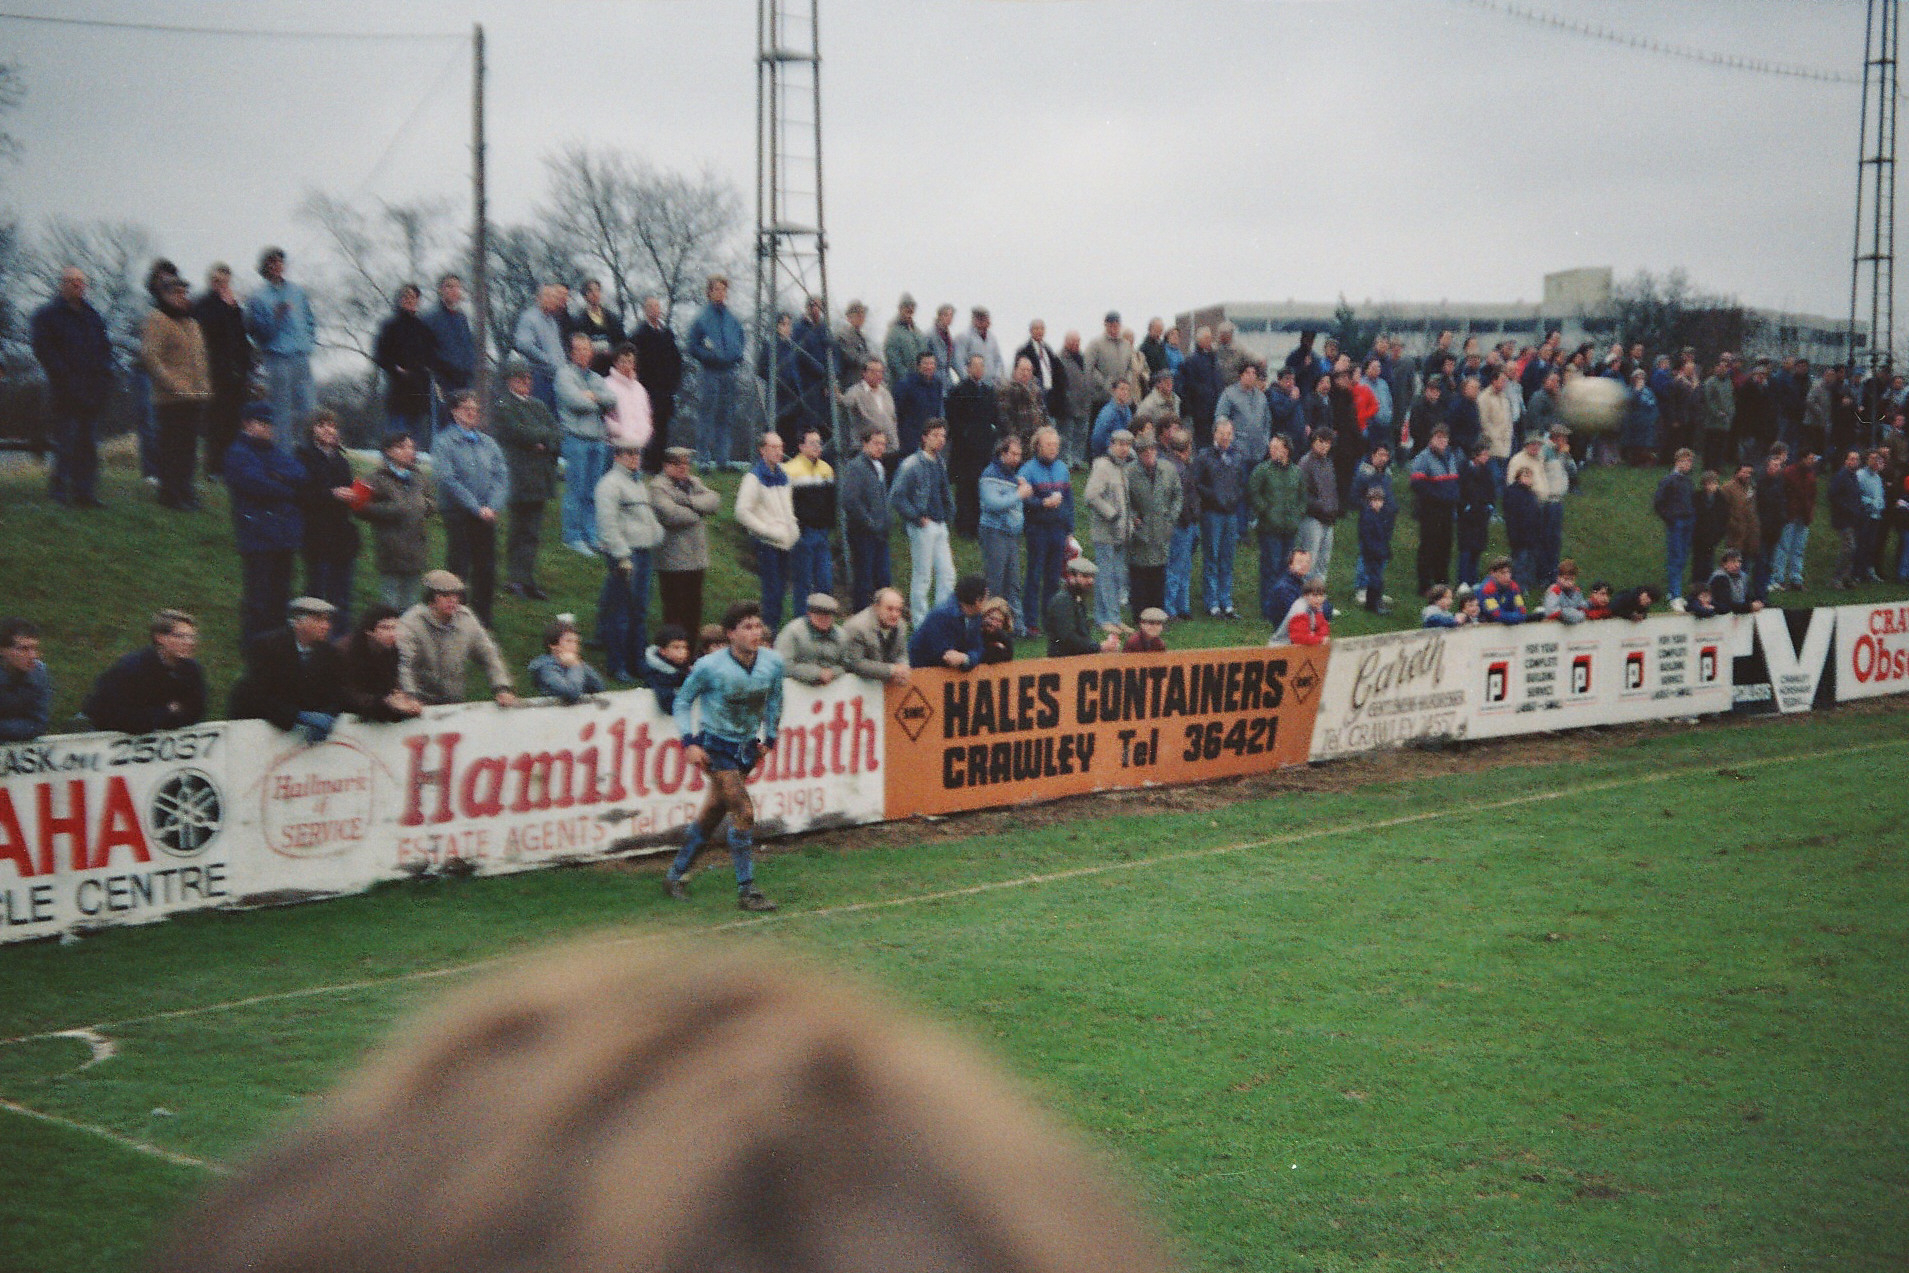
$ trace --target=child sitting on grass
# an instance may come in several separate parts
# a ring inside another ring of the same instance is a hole
[[[1612,587],[1607,581],[1596,581],[1592,586],[1588,595],[1585,617],[1588,621],[1611,618],[1611,607]]]

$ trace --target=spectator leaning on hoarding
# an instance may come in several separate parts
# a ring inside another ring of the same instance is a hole
[[[783,660],[788,678],[810,686],[829,685],[848,667],[851,655],[841,627],[836,624],[840,605],[831,594],[815,593],[806,597],[804,614],[797,616],[786,625],[776,639],[775,651]]]
[[[986,582],[977,574],[958,579],[951,596],[931,610],[917,627],[908,645],[910,666],[917,668],[947,668],[964,671],[979,665],[983,651],[979,630],[979,618],[986,595]]]
[[[402,613],[394,607],[380,603],[367,607],[345,647],[345,697],[348,710],[363,721],[393,722],[421,715],[423,704],[399,688],[399,620]]]
[[[849,659],[848,669],[862,678],[900,685],[909,682],[909,634],[905,616],[906,601],[894,588],[881,588],[874,596],[870,605],[843,624],[843,633]]]
[[[677,625],[665,623],[657,629],[655,642],[645,651],[641,678],[656,695],[659,708],[667,713],[673,710],[674,697],[686,678],[692,663],[688,634]]]
[[[51,720],[52,688],[50,676],[41,656],[40,632],[36,625],[22,618],[0,619],[0,742],[15,742],[31,740],[46,732]]]
[[[449,571],[433,570],[422,580],[424,600],[407,611],[399,621],[399,688],[425,705],[455,703],[464,699],[466,667],[474,659],[482,664],[496,703],[507,708],[516,704],[510,673],[495,642],[464,601],[464,583]]]
[[[183,611],[168,609],[157,612],[150,624],[151,645],[120,658],[96,682],[83,707],[83,714],[99,729],[138,734],[195,725],[205,718],[206,686],[203,672],[195,657],[198,633],[196,619]]]
[[[281,731],[298,733],[307,743],[321,742],[330,734],[337,716],[348,709],[344,657],[330,641],[336,609],[327,600],[308,596],[290,602],[285,625],[250,642],[245,652],[246,672],[232,690],[229,708],[233,719],[263,719]]]
[[[1121,636],[1097,628],[1090,616],[1088,598],[1093,592],[1098,573],[1095,563],[1084,557],[1077,557],[1067,562],[1061,586],[1049,600],[1044,614],[1048,657],[1064,657],[1119,651]]]
[[[604,692],[606,685],[601,675],[582,658],[581,638],[574,624],[561,618],[547,625],[543,635],[543,653],[531,661],[527,669],[534,689],[539,693],[553,698],[563,705],[575,705],[588,696]],[[641,450],[634,451],[640,463]]]

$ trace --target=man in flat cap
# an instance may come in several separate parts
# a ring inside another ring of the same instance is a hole
[[[1098,570],[1094,562],[1084,556],[1077,556],[1066,564],[1061,587],[1049,600],[1045,608],[1044,623],[1048,638],[1048,657],[1060,657],[1117,652],[1122,639],[1113,633],[1099,634],[1090,617],[1088,598],[1094,588]]]
[[[782,629],[775,642],[775,652],[784,660],[786,677],[807,685],[820,686],[830,684],[848,668],[851,658],[849,647],[837,622],[840,608],[835,596],[817,591],[807,597],[805,614],[797,616]]]
[[[253,640],[245,650],[246,672],[232,690],[229,713],[233,719],[263,718],[279,730],[299,733],[307,743],[321,742],[329,735],[338,714],[345,710],[345,672],[342,656],[329,640],[336,607],[321,598],[302,596],[289,602],[286,624]]]
[[[496,702],[505,708],[517,704],[509,671],[493,638],[465,603],[464,583],[448,570],[432,570],[422,578],[423,599],[399,618],[399,689],[425,704],[457,703],[464,699],[466,667],[473,658],[482,664]]]

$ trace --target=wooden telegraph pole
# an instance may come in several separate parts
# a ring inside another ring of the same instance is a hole
[[[473,26],[472,130],[473,173],[473,227],[471,239],[472,261],[472,303],[475,315],[473,326],[476,359],[473,388],[477,395],[481,419],[488,425],[490,399],[489,319],[488,296],[488,236],[485,123],[485,34],[481,23]]]

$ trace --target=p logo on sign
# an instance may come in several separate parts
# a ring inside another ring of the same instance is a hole
[[[1645,677],[1645,656],[1643,651],[1631,651],[1626,654],[1625,663],[1625,689],[1635,691],[1643,688]]]
[[[1719,662],[1717,646],[1701,646],[1698,657],[1698,675],[1700,683],[1713,684],[1717,682]]]
[[[1580,654],[1573,658],[1571,669],[1571,691],[1574,696],[1585,696],[1590,694],[1592,689],[1592,657],[1588,654]]]
[[[1498,661],[1488,664],[1486,674],[1485,701],[1492,703],[1502,703],[1507,701],[1509,692],[1509,666],[1507,662]]]

